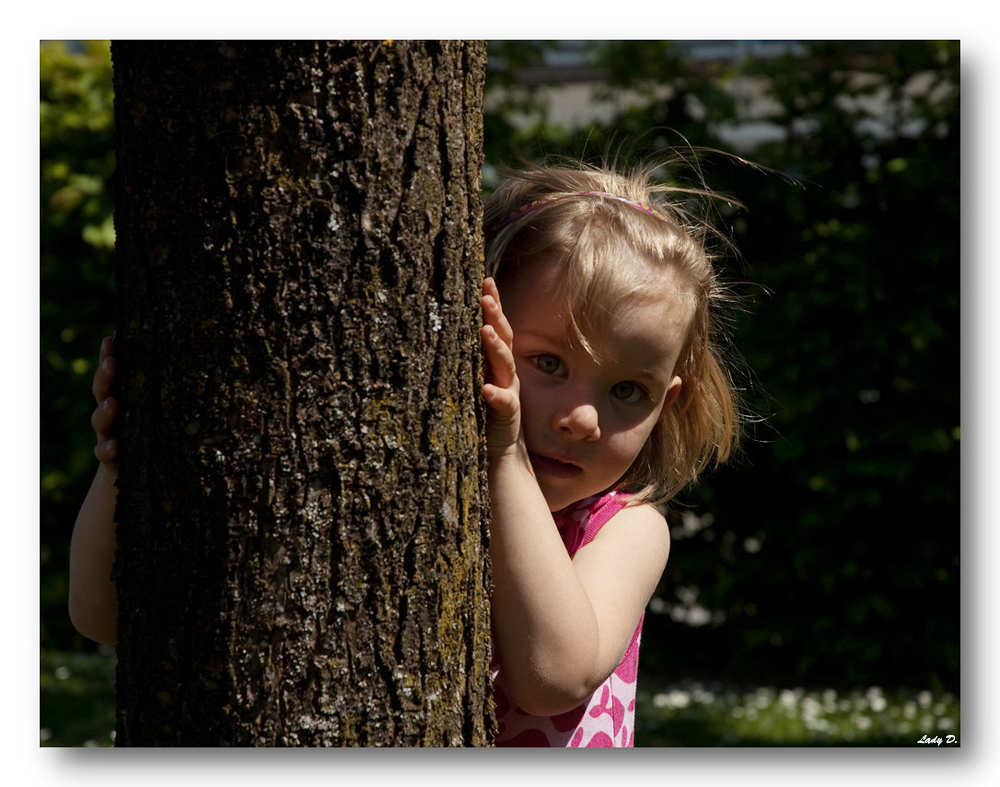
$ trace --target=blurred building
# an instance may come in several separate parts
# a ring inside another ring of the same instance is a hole
[[[515,69],[515,88],[532,93],[537,103],[544,104],[544,121],[568,130],[587,128],[591,123],[608,124],[630,107],[648,104],[652,96],[633,90],[607,90],[605,72],[593,65],[595,54],[604,41],[582,41],[524,42],[536,44],[541,50],[542,62],[537,65]],[[780,109],[767,94],[767,81],[759,77],[741,75],[739,66],[747,61],[776,58],[790,54],[802,58],[804,68],[818,67],[809,61],[808,48],[798,41],[690,41],[671,42],[671,46],[695,69],[715,70],[725,74],[720,83],[735,96],[741,120],[714,129],[715,136],[734,152],[748,152],[761,143],[784,139],[787,130],[767,120]],[[893,123],[890,85],[874,91],[857,108],[868,133],[876,137],[900,132],[898,125]],[[853,50],[851,59],[858,69],[852,78],[861,82],[874,78],[865,72],[884,50],[883,41],[853,41],[844,43]],[[940,88],[932,74],[928,73],[904,86],[904,93],[912,98],[920,96],[935,98],[927,92]],[[509,116],[516,125],[525,129],[539,120],[539,114],[529,111]],[[667,83],[651,87],[653,100],[658,95],[665,98],[671,96],[672,87]],[[495,72],[507,68],[502,55],[491,54],[489,68]],[[500,90],[489,90],[486,97],[486,108],[495,107],[502,97]],[[901,133],[919,133],[923,127],[904,128]],[[796,132],[808,132],[808,120]]]

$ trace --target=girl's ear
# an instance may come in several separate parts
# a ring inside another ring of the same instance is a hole
[[[660,417],[662,418],[666,412],[676,401],[681,391],[682,385],[682,381],[680,377],[675,375],[669,383],[663,404],[661,408]]]

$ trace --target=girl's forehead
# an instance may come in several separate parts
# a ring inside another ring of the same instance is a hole
[[[599,329],[611,315],[625,311],[635,319],[657,319],[658,312],[693,317],[696,299],[693,283],[676,265],[656,270],[639,260],[608,261],[607,266],[599,272],[581,276],[562,260],[542,257],[521,266],[501,281],[500,292],[506,306],[509,299],[525,300],[543,308],[550,314],[557,312],[564,319],[568,319],[570,309],[578,325]]]
[[[623,303],[602,322],[597,334],[618,347],[633,349],[637,354],[661,359],[658,364],[676,356],[686,342],[694,313],[693,300],[684,294],[675,292],[658,297],[640,295]]]
[[[688,288],[679,286],[668,277],[661,277],[637,291],[602,302],[597,298],[581,302],[568,298],[565,277],[559,277],[557,266],[545,266],[530,277],[516,277],[501,289],[501,298],[516,335],[526,333],[557,346],[576,346],[583,342],[601,362],[615,365],[627,359],[634,365],[655,369],[672,368],[687,338],[694,313],[694,298]]]

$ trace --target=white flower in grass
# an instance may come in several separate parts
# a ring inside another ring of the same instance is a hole
[[[692,700],[698,703],[707,705],[713,703],[716,698],[712,692],[703,690],[699,687],[694,690],[691,695]]]
[[[814,718],[810,717],[805,719],[804,724],[810,729],[817,732],[828,732],[831,726],[829,721],[825,719]]]
[[[880,713],[886,710],[888,703],[884,697],[879,696],[870,699],[870,705],[873,712]]]
[[[774,701],[774,693],[772,689],[764,688],[758,688],[752,700],[754,706],[759,709],[763,709],[769,706]]]
[[[866,696],[870,704],[872,710],[879,713],[885,710],[888,705],[887,701],[883,694],[881,687],[873,686],[868,689]]]
[[[801,702],[802,717],[807,723],[818,718],[823,710],[823,706],[812,696],[806,696]]]
[[[685,692],[675,689],[667,693],[660,693],[655,696],[653,700],[654,706],[658,708],[686,708],[690,703],[690,696]]]

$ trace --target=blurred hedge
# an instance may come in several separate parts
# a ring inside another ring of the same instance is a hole
[[[75,516],[96,467],[89,418],[94,405],[90,388],[101,336],[110,334],[115,324],[112,205],[109,187],[113,171],[113,115],[110,54],[107,42],[81,42],[70,49],[62,42],[43,42],[40,54],[40,209],[40,317],[41,345],[40,373],[41,481],[41,600],[43,645],[82,646],[85,641],[73,632],[66,615],[66,582],[69,540]]]
[[[749,122],[767,124],[771,140],[747,154],[770,174],[715,155],[698,157],[707,183],[747,205],[719,215],[742,254],[727,267],[746,299],[733,318],[733,334],[748,368],[748,406],[764,419],[750,428],[742,458],[687,494],[671,515],[675,543],[668,570],[646,623],[644,664],[676,675],[721,674],[748,681],[779,676],[809,683],[957,687],[959,661],[959,51],[957,42],[808,42],[784,56],[704,63],[670,42],[609,42],[590,46],[588,55],[605,80],[595,99],[617,108],[612,122],[565,129],[546,116],[546,84],[521,85],[517,74],[540,63],[551,42],[492,42],[487,89],[485,186],[495,183],[496,165],[546,151],[588,156],[630,139],[647,155],[677,143],[728,149],[731,131]],[[86,43],[77,52],[52,42],[41,47],[42,630],[44,643],[57,647],[83,646],[65,619],[66,558],[72,523],[93,469],[89,384],[100,338],[114,328],[113,243],[109,190],[113,162],[110,64],[106,44]],[[755,89],[771,99],[754,118],[744,97]],[[664,173],[682,181],[698,178],[696,169]]]

